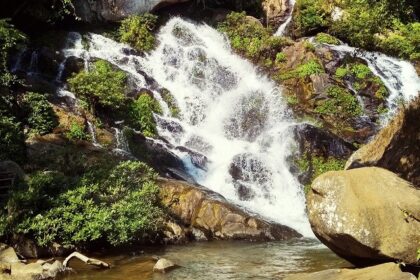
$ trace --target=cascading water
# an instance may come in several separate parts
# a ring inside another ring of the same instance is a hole
[[[420,94],[420,79],[414,67],[411,63],[395,58],[390,57],[384,54],[377,52],[370,52],[352,47],[344,44],[340,45],[326,45],[332,50],[342,56],[349,55],[365,60],[372,72],[381,79],[389,91],[390,94],[387,100],[389,111],[388,118],[393,115],[401,102],[408,102]]]
[[[199,183],[223,195],[228,199],[244,207],[265,217],[289,226],[308,236],[312,235],[305,213],[305,203],[302,187],[290,172],[286,159],[292,153],[293,147],[292,129],[295,123],[287,114],[287,109],[275,84],[266,77],[259,74],[252,64],[233,54],[223,35],[206,25],[196,25],[178,18],[172,18],[161,30],[158,35],[159,46],[150,54],[144,57],[138,56],[128,47],[96,34],[89,34],[90,45],[87,51],[89,57],[107,60],[127,72],[134,81],[137,89],[148,88],[162,105],[163,111],[162,116],[156,116],[159,134],[169,142],[171,147],[182,147],[202,155],[207,159],[205,168],[197,168],[189,154],[179,149],[172,149],[184,162],[190,174]],[[170,111],[157,90],[160,85],[171,92],[180,110],[180,118],[170,117]],[[175,125],[181,129],[170,129],[163,123]],[[71,55],[87,57],[83,53]],[[151,76],[156,82],[149,82]],[[122,133],[117,129],[117,136]]]
[[[148,89],[161,104],[163,113],[156,117],[159,135],[167,141],[151,140],[162,144],[182,159],[190,174],[199,183],[223,195],[231,201],[265,217],[289,226],[308,236],[312,235],[305,213],[305,202],[302,187],[290,172],[287,159],[293,152],[294,142],[292,130],[296,124],[288,115],[286,106],[276,85],[265,76],[260,74],[253,65],[234,54],[224,36],[207,25],[196,25],[178,18],[172,18],[160,31],[158,35],[159,46],[150,54],[141,57],[129,47],[97,34],[89,34],[89,50],[73,51],[71,55],[83,58],[86,62],[89,58],[98,58],[106,60],[128,73],[137,90]],[[399,94],[408,99],[418,94],[420,83],[414,69],[409,63],[378,54],[363,52],[355,52],[355,49],[345,46],[329,46],[335,51],[343,54],[354,53],[367,61],[374,73],[380,76],[391,93],[388,101],[393,104]],[[179,117],[173,118],[160,93],[162,87],[168,89],[174,97],[180,112]],[[185,150],[201,155],[200,164],[196,164],[191,154]],[[116,128],[116,134],[120,150],[124,142],[120,141],[121,131]],[[80,33],[76,46],[81,45]]]
[[[293,13],[295,5],[296,0],[289,0],[289,13],[285,21],[285,22],[282,23],[274,34],[276,36],[283,36],[285,33],[286,29],[289,25],[292,20],[293,16]]]

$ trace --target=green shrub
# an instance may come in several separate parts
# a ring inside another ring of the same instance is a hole
[[[150,51],[154,48],[155,44],[155,37],[153,33],[156,27],[156,23],[158,18],[154,15],[147,13],[143,15],[139,15],[131,16],[122,21],[121,26],[119,30],[121,42],[127,43],[138,50],[146,52]]]
[[[46,245],[56,242],[66,245],[89,245],[92,241],[105,242],[113,246],[122,245],[144,240],[145,234],[154,235],[160,230],[164,213],[160,205],[158,188],[155,182],[157,177],[153,170],[143,163],[132,161],[125,161],[114,167],[103,166],[94,168],[81,177],[71,180],[55,173],[37,173],[32,175],[26,186],[22,186],[14,192],[9,204],[14,211],[13,220],[8,220],[7,231],[25,234],[34,239],[38,245]]]
[[[345,89],[338,86],[330,86],[327,90],[328,99],[324,100],[321,104],[316,107],[315,112],[324,115],[330,115],[345,119],[349,117],[355,117],[360,116],[363,112],[362,108],[359,103],[356,97],[349,92]]]
[[[72,122],[70,125],[69,131],[67,131],[66,136],[69,139],[74,141],[75,140],[89,140],[89,136],[85,131],[85,127],[76,122]]]
[[[294,20],[297,30],[300,35],[311,35],[320,31],[324,30],[329,24],[329,20],[330,16],[328,11],[325,7],[325,1],[317,0],[297,0],[296,5],[296,10]]]
[[[142,93],[132,104],[130,110],[131,119],[134,124],[136,128],[140,128],[143,134],[148,137],[154,137],[157,133],[156,125],[153,113],[157,113],[161,114],[162,112],[161,108],[158,102],[152,97],[147,93]]]
[[[282,52],[280,52],[276,54],[276,57],[275,62],[277,63],[281,63],[286,61],[287,60],[286,55]]]
[[[342,79],[348,75],[349,73],[348,69],[345,67],[340,67],[336,69],[335,75],[337,78]]]
[[[218,25],[218,30],[226,34],[230,41],[233,49],[245,57],[265,65],[268,60],[272,61],[276,60],[276,56],[284,47],[292,44],[291,40],[283,37],[272,36],[272,32],[264,27],[259,23],[248,18],[245,13],[231,12],[223,22]]]
[[[176,118],[179,117],[180,113],[180,109],[174,97],[168,90],[164,89],[163,88],[160,92],[163,100],[165,101],[168,106],[171,113],[171,116]]]
[[[17,48],[26,41],[26,36],[22,33],[16,29],[5,19],[0,19],[0,86],[7,86],[11,85],[15,80],[16,82],[16,77],[8,71],[7,63],[10,56],[11,51]]]
[[[111,64],[102,60],[98,60],[90,71],[83,71],[75,75],[68,80],[68,83],[72,92],[87,102],[93,112],[95,111],[96,107],[100,107],[113,109],[117,109],[123,105],[125,98],[124,94],[126,89],[125,83],[127,78],[125,73],[120,70],[114,70]]]
[[[1,114],[0,117],[0,161],[5,160],[12,160],[20,163],[24,160],[25,156],[25,139],[22,126],[14,117]]]
[[[340,41],[338,39],[333,36],[326,33],[318,33],[315,38],[315,40],[319,43],[323,43],[333,45],[339,45],[340,43]]]
[[[47,99],[44,95],[37,93],[29,92],[24,95],[24,108],[26,115],[26,119],[27,123],[33,132],[41,135],[49,133],[58,125],[58,119],[51,105]]]

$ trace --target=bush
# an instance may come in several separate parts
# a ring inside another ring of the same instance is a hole
[[[323,30],[327,28],[329,24],[330,20],[330,15],[328,11],[325,6],[326,1],[316,0],[297,0],[296,5],[296,9],[294,21],[299,35],[311,35]]]
[[[70,90],[78,96],[86,101],[93,112],[98,106],[103,108],[118,109],[124,103],[125,97],[124,93],[126,88],[125,84],[127,76],[122,70],[114,70],[111,64],[102,60],[95,62],[93,69],[90,71],[83,71],[75,75],[68,80]]]
[[[219,24],[218,29],[221,32],[225,33],[228,37],[231,43],[233,49],[242,55],[256,62],[263,64],[267,64],[268,59],[271,62],[275,61],[277,53],[281,52],[282,48],[293,43],[290,40],[283,37],[272,36],[272,32],[270,30],[266,29],[259,23],[248,18],[245,13],[231,12],[223,22]]]
[[[340,41],[336,38],[335,37],[330,35],[326,33],[318,33],[315,38],[315,40],[319,43],[323,43],[333,45],[339,45],[340,43]]]
[[[153,114],[156,113],[162,113],[161,107],[157,101],[147,93],[142,93],[132,104],[130,110],[131,119],[135,127],[140,129],[145,136],[150,137],[154,137],[157,133],[156,125],[155,120]]]
[[[26,38],[24,34],[19,31],[5,19],[0,19],[0,86],[8,86],[12,84],[17,78],[9,72],[8,69],[7,64],[11,51],[19,47],[22,43],[26,42]]]
[[[66,137],[71,140],[89,140],[89,136],[86,134],[84,126],[83,126],[76,122],[72,122],[70,125],[69,131],[66,133]]]
[[[12,160],[17,162],[22,163],[25,157],[25,139],[22,127],[20,123],[13,117],[1,114],[0,117],[0,161],[5,160]]]
[[[34,239],[38,245],[46,245],[56,242],[66,245],[87,245],[92,242],[104,242],[113,246],[123,245],[143,240],[146,234],[155,234],[160,230],[164,214],[159,199],[159,191],[155,182],[157,177],[153,170],[143,163],[132,161],[127,161],[113,167],[95,167],[83,176],[72,181],[56,173],[36,173],[32,175],[26,186],[22,186],[14,192],[9,204],[14,211],[18,211],[13,220],[8,220],[8,226],[1,225],[9,231],[25,234]]]
[[[27,123],[32,130],[36,133],[43,135],[51,132],[58,124],[58,119],[51,105],[47,100],[47,98],[43,95],[38,93],[28,92],[24,97],[24,110],[26,114],[26,119]]]
[[[121,42],[127,43],[137,50],[145,52],[151,51],[155,45],[155,38],[152,32],[156,29],[157,16],[147,13],[143,15],[139,15],[131,16],[122,21],[121,26],[119,30]]]

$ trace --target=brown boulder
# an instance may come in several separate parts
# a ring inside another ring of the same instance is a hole
[[[307,202],[308,216],[315,235],[336,254],[357,265],[373,264],[390,261],[401,261],[407,264],[417,264],[416,251],[420,243],[420,190],[415,189],[411,184],[391,172],[381,168],[368,167],[344,171],[328,172],[318,177],[312,184],[311,189],[307,196]]]
[[[194,185],[181,181],[164,179],[160,179],[159,182],[163,204],[169,209],[171,215],[186,227],[194,228],[203,232],[206,237],[201,236],[201,239],[218,239],[222,240],[229,239],[260,240],[283,240],[301,236],[298,232],[286,226],[266,221],[260,217],[251,214],[236,206],[231,204],[218,194],[198,185]]]
[[[346,165],[346,169],[350,169],[367,166],[378,166],[389,170],[397,174],[401,177],[411,182],[416,186],[420,186],[420,119],[420,98],[416,98],[406,109],[402,110],[393,119],[372,141],[361,148],[351,156]]]
[[[285,280],[356,280],[371,280],[375,279],[388,280],[416,280],[416,278],[413,274],[404,272],[401,271],[398,264],[392,263],[387,263],[375,266],[361,269],[333,269],[312,273],[303,273],[290,276],[285,278]]]

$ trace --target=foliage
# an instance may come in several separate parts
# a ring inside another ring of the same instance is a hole
[[[135,126],[141,129],[142,133],[146,136],[150,137],[154,137],[157,132],[156,125],[153,113],[162,113],[161,107],[157,101],[147,93],[143,93],[131,104],[130,113],[130,117]]]
[[[123,105],[125,98],[124,93],[126,88],[125,84],[126,80],[126,74],[120,70],[114,70],[111,64],[102,60],[98,60],[90,71],[83,71],[71,77],[68,81],[71,91],[73,92],[79,97],[85,100],[93,111],[99,106],[104,108],[117,109]]]
[[[43,135],[51,132],[58,124],[58,119],[51,105],[47,100],[46,96],[41,94],[32,92],[27,92],[24,97],[24,108],[26,115],[26,119],[27,123],[32,130],[36,133]]]
[[[142,240],[146,234],[154,234],[160,229],[164,213],[159,201],[159,192],[155,182],[157,177],[153,170],[143,163],[134,161],[126,161],[114,166],[97,166],[79,178],[71,179],[55,172],[38,172],[33,174],[25,185],[14,190],[8,204],[11,210],[13,219],[6,220],[7,225],[2,224],[1,228],[6,228],[8,232],[22,233],[34,238],[39,245],[47,245],[57,241],[63,244],[84,245],[95,241],[117,246]]]
[[[176,118],[179,117],[180,113],[180,109],[173,95],[166,89],[162,89],[160,92],[163,100],[165,101],[168,106],[171,113],[171,116]]]
[[[70,125],[69,131],[67,131],[66,136],[68,139],[73,140],[89,140],[89,136],[86,134],[85,129],[84,127],[77,122],[72,122]]]
[[[155,38],[152,32],[155,30],[157,21],[157,16],[151,14],[145,13],[147,14],[131,16],[127,18],[122,21],[121,26],[119,30],[121,42],[127,43],[133,47],[140,51],[146,52],[150,51],[154,48],[155,44]]]
[[[7,63],[9,58],[12,51],[19,47],[22,43],[26,42],[26,36],[22,33],[16,29],[8,21],[4,19],[0,19],[0,86],[10,86],[16,79],[16,77],[8,71]]]
[[[277,63],[281,63],[286,61],[287,60],[286,55],[282,52],[278,52],[276,55],[276,57],[275,62]]]
[[[309,183],[305,187],[305,194],[309,191],[311,182],[320,175],[329,171],[334,171],[343,170],[345,165],[346,161],[342,159],[331,157],[326,158],[318,156],[310,156],[309,154],[305,154],[296,160],[296,164],[301,172],[310,172],[310,176]]]
[[[281,52],[282,48],[291,44],[292,43],[289,39],[282,37],[272,36],[272,32],[268,29],[264,28],[260,23],[251,19],[247,18],[245,12],[240,13],[236,12],[229,13],[225,20],[218,25],[218,30],[226,34],[230,41],[233,49],[242,55],[256,62],[270,65],[273,63],[267,63],[268,59],[271,62],[275,61],[277,53]]]
[[[325,100],[320,104],[316,107],[315,112],[324,115],[331,115],[340,118],[356,117],[362,115],[362,109],[356,97],[354,96],[344,88],[337,86],[330,86],[327,90],[327,94],[329,98]]]
[[[279,77],[283,80],[285,80],[293,78],[304,78],[308,77],[312,75],[317,75],[323,73],[324,73],[324,71],[323,67],[318,61],[314,59],[311,59],[306,62],[299,65],[293,70],[283,74]]]
[[[19,163],[22,162],[25,156],[25,139],[22,127],[20,123],[12,116],[8,116],[0,113],[0,160],[13,160]]]
[[[323,32],[316,34],[315,40],[319,43],[323,43],[333,45],[339,45],[340,43],[340,41],[336,38],[333,36],[326,33],[321,33]]]
[[[296,11],[294,20],[296,25],[297,31],[300,35],[311,35],[320,31],[324,30],[329,24],[329,13],[325,6],[324,1],[316,0],[297,0],[296,5]]]

